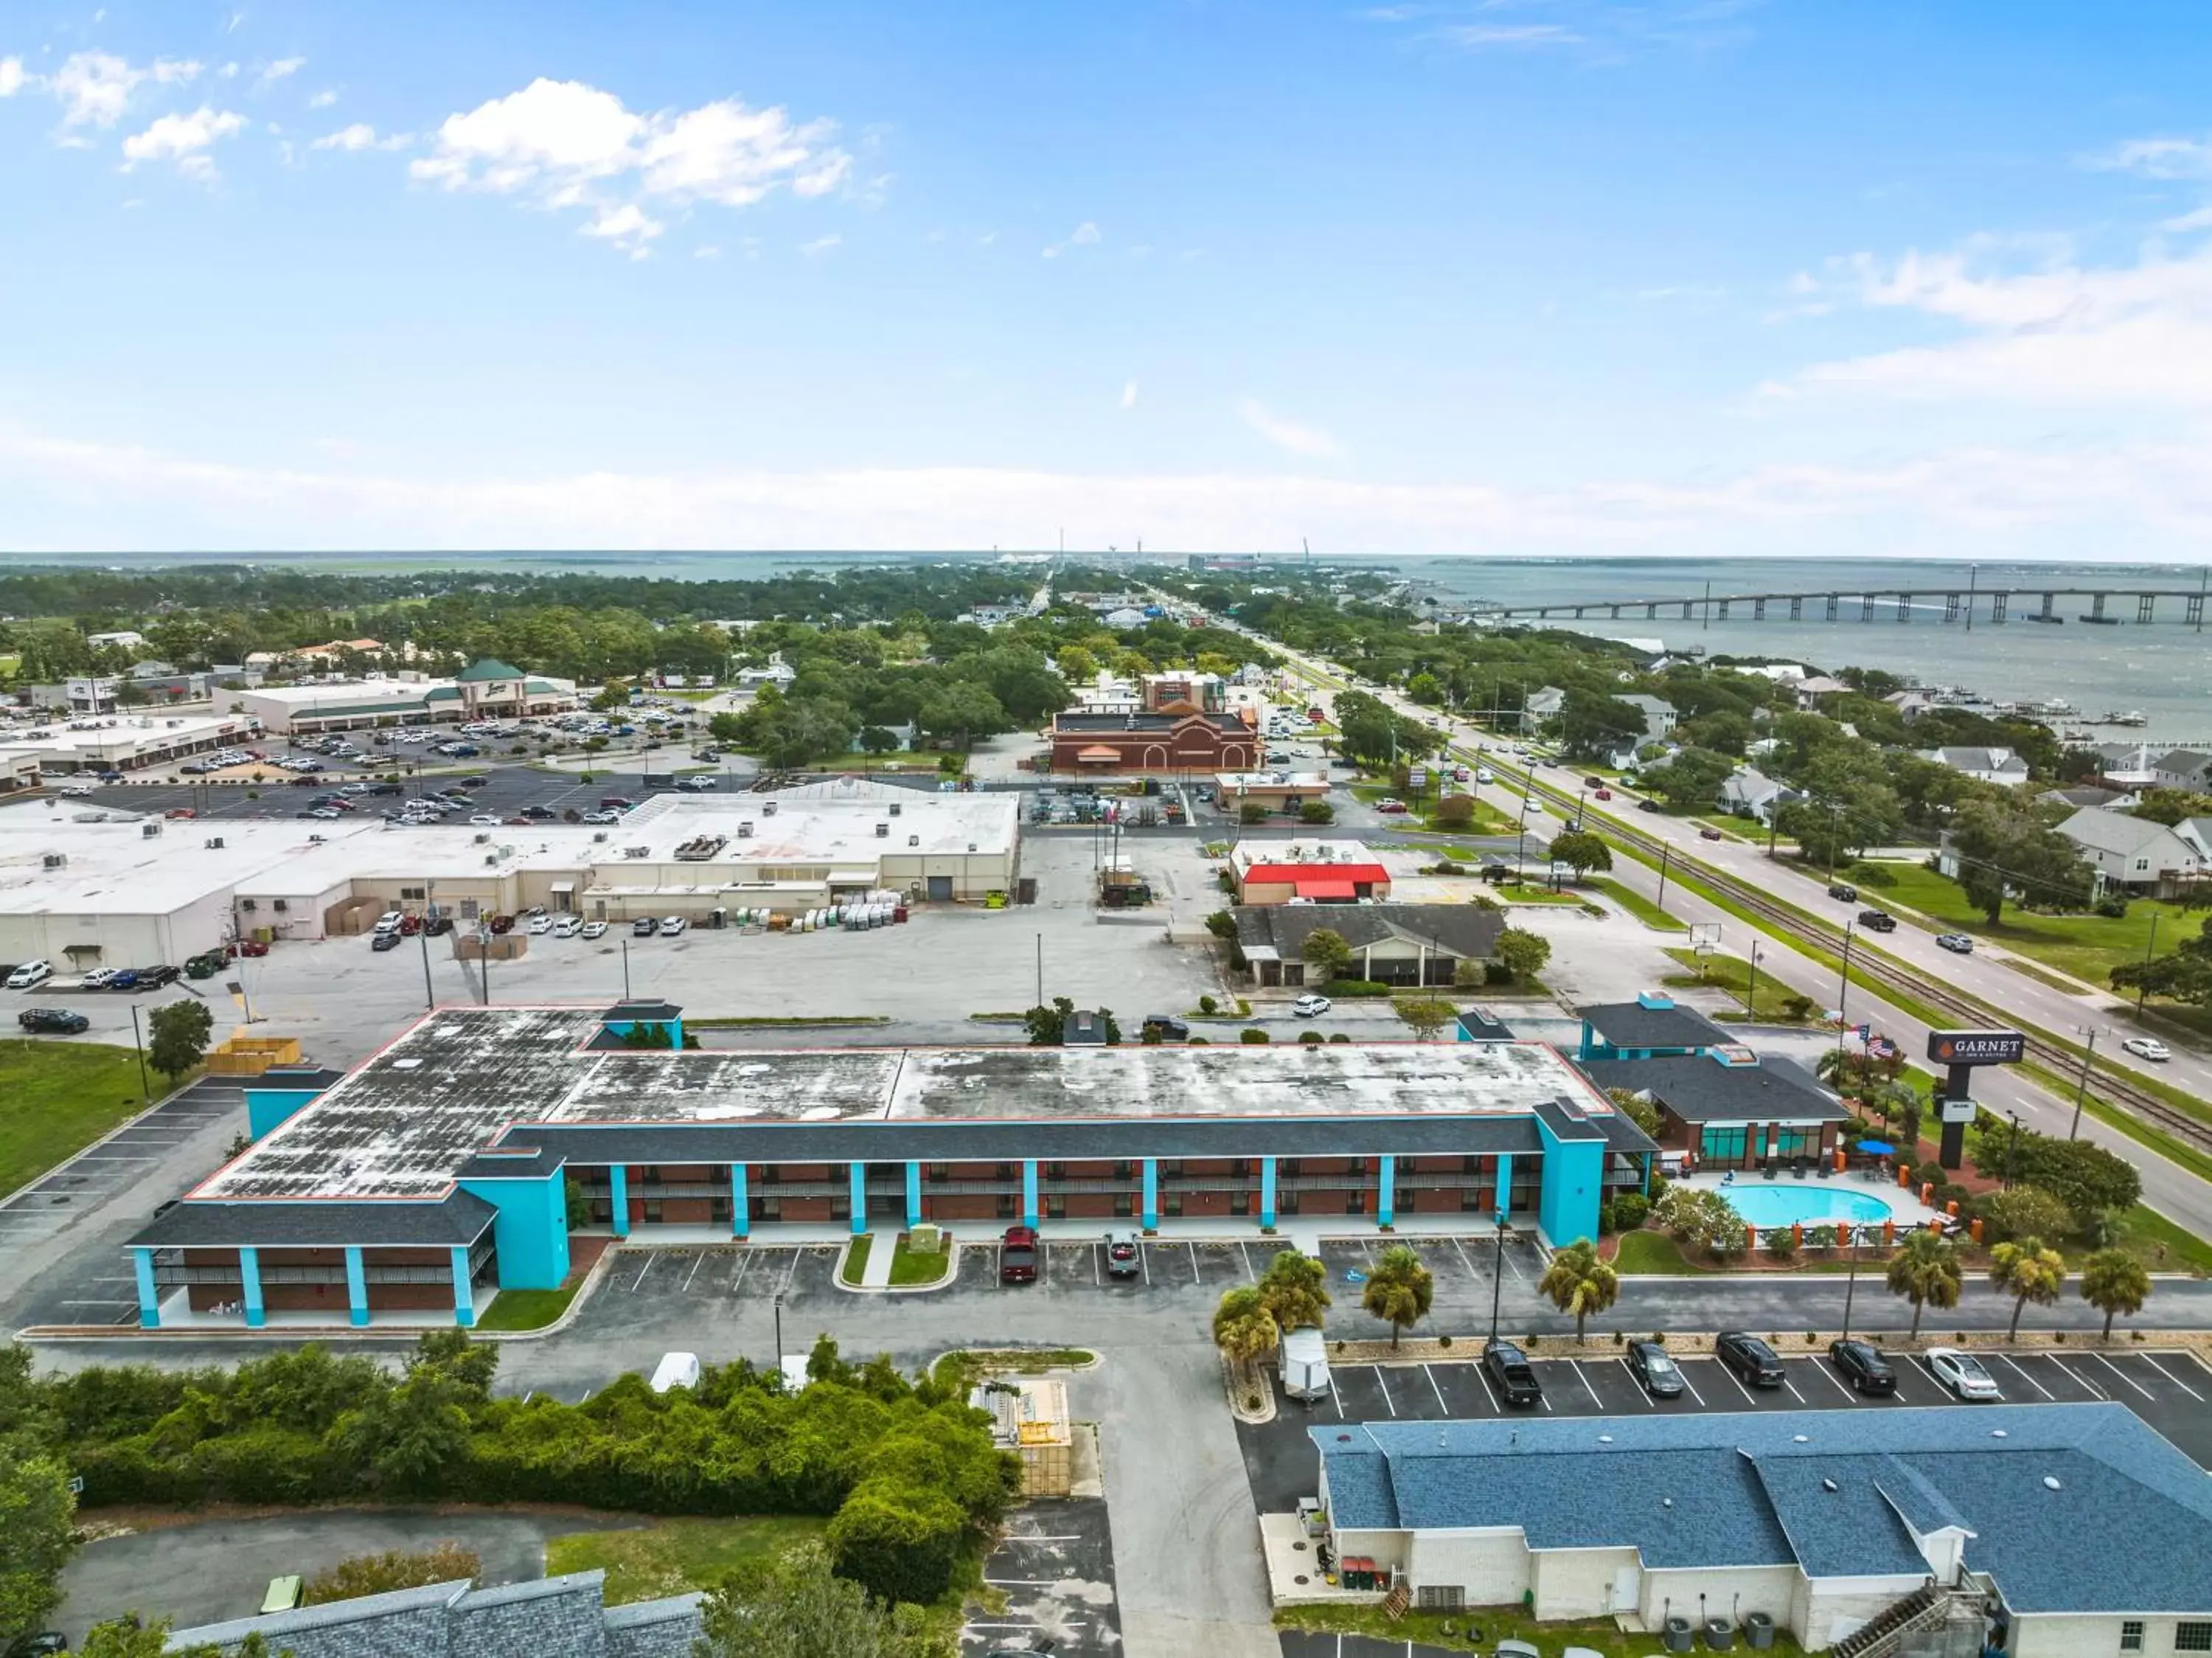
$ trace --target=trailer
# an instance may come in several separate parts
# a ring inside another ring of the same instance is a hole
[[[1323,1333],[1319,1328],[1309,1326],[1285,1332],[1280,1339],[1278,1366],[1285,1396],[1309,1402],[1328,1397],[1332,1391]]]

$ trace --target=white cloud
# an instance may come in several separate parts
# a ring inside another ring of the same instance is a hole
[[[305,66],[307,60],[303,57],[292,57],[265,64],[260,70],[255,83],[255,90],[260,90],[292,76]]]
[[[801,244],[799,251],[803,257],[816,258],[842,245],[842,235],[832,233]]]
[[[216,70],[216,74],[221,78],[228,80],[235,78],[240,71],[241,66],[237,61],[227,61]]]
[[[1243,423],[1272,443],[1290,453],[1310,458],[1334,458],[1344,454],[1342,446],[1324,431],[1278,416],[1256,399],[1248,397],[1240,400],[1236,410]]]
[[[678,209],[703,202],[738,208],[757,203],[779,187],[816,198],[841,187],[851,159],[830,142],[836,128],[831,121],[794,123],[782,107],[753,108],[731,98],[683,112],[632,112],[615,94],[583,83],[539,78],[521,90],[447,119],[434,136],[434,153],[411,163],[412,177],[445,188],[523,195],[550,209],[586,208],[600,220],[625,198]]]
[[[25,73],[21,58],[16,57],[0,58],[0,98],[12,97],[26,85],[29,78]]]
[[[355,123],[314,140],[310,147],[314,149],[331,149],[351,152],[372,149],[395,150],[405,148],[414,141],[411,134],[394,134],[380,137],[373,126],[365,123]]]
[[[633,202],[602,211],[593,221],[580,228],[580,235],[604,240],[635,255],[644,251],[644,244],[664,235],[665,225],[650,217]]]
[[[1134,381],[1126,382],[1119,398],[1119,406],[1123,411],[1134,408],[1138,400],[1138,387]]]
[[[694,259],[710,260],[719,259],[721,256],[721,249],[718,247],[709,245],[695,248],[693,254]]]
[[[307,99],[307,107],[311,109],[320,109],[331,107],[337,101],[339,94],[334,88],[325,88],[317,91]]]
[[[1436,31],[1438,37],[1454,45],[1473,50],[1490,48],[1526,48],[1582,45],[1585,37],[1565,25],[1551,23],[1462,25],[1448,27]]]
[[[2102,155],[2086,158],[2087,165],[2100,169],[2132,172],[2156,179],[2179,180],[2212,178],[2212,140],[2167,137],[2130,140]]]
[[[235,112],[217,112],[204,105],[189,114],[169,114],[157,119],[143,131],[125,139],[123,147],[125,172],[144,162],[173,161],[185,175],[205,181],[215,177],[215,166],[207,152],[217,140],[242,131],[247,123]]]
[[[1056,258],[1069,247],[1096,246],[1102,241],[1102,234],[1095,222],[1085,221],[1076,227],[1063,241],[1048,245],[1042,250],[1042,256],[1048,259]]]
[[[1116,476],[980,467],[540,475],[291,470],[228,465],[151,448],[75,441],[0,424],[0,477],[10,481],[8,545],[34,551],[94,550],[143,543],[154,522],[177,544],[252,550],[435,548],[957,548],[1006,543],[1012,524],[1121,525],[1141,518],[1152,545],[1192,551],[1294,545],[1301,533],[1347,552],[1768,554],[1779,544],[1807,555],[1863,556],[1869,545],[1899,556],[2193,558],[2212,533],[2212,474],[2204,439],[2069,450],[2050,446],[1960,447],[1879,466],[1775,465],[1714,479],[1597,479],[1559,490],[1513,490],[1478,479],[1403,485],[1260,472]]]
[[[2212,206],[2205,206],[2161,222],[2160,229],[2171,233],[2189,233],[2212,228]]]
[[[1817,364],[1770,393],[1843,390],[1910,399],[2040,403],[2051,405],[2212,410],[2212,247],[2175,259],[2153,247],[2130,265],[2091,267],[2055,252],[2028,270],[2005,268],[2005,243],[1981,238],[1958,253],[1910,253],[1889,262],[1863,254],[1844,263],[1839,286],[1865,308],[1906,310],[1942,320],[1959,331],[1954,340]]]

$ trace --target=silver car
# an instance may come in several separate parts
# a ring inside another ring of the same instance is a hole
[[[2003,1396],[1996,1381],[1975,1356],[1954,1349],[1940,1347],[1929,1350],[1923,1359],[1932,1376],[1961,1400],[2001,1400]]]

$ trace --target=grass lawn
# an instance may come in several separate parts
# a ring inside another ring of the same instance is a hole
[[[2043,915],[2007,905],[1998,925],[1991,927],[1955,881],[1919,864],[1885,863],[1872,866],[1892,876],[1893,885],[1863,884],[1863,898],[1876,904],[1888,899],[1953,928],[1992,942],[2100,987],[2108,985],[2111,968],[2124,962],[2139,960],[2153,948],[2152,926],[2156,918],[2156,949],[2166,953],[2200,931],[2204,918],[2169,903],[2141,899],[2131,901],[2125,917],[2114,918],[2093,915]],[[1858,866],[1846,878],[1856,877],[1865,866]]]
[[[1607,877],[1596,877],[1589,881],[1589,885],[1603,893],[1646,925],[1656,929],[1681,930],[1684,925],[1650,899]]]
[[[609,1604],[619,1604],[709,1588],[730,1570],[820,1536],[828,1522],[816,1516],[776,1516],[724,1518],[665,1518],[643,1527],[569,1534],[551,1539],[547,1545],[546,1570],[549,1576],[600,1568],[607,1572],[605,1598]]]
[[[1517,818],[1507,814],[1490,803],[1470,795],[1451,797],[1473,800],[1474,809],[1473,818],[1466,823],[1443,824],[1437,821],[1436,810],[1432,809],[1425,815],[1425,826],[1436,832],[1468,832],[1480,835],[1499,835],[1513,833],[1517,827]]]
[[[1274,1614],[1277,1627],[1364,1635],[1394,1643],[1411,1643],[1447,1650],[1489,1653],[1503,1640],[1514,1638],[1530,1643],[1540,1652],[1554,1653],[1566,1645],[1579,1645],[1611,1658],[1642,1658],[1660,1643],[1655,1635],[1626,1636],[1611,1620],[1539,1622],[1517,1606],[1472,1607],[1453,1612],[1411,1611],[1393,1622],[1376,1606],[1325,1605],[1281,1608]],[[1771,1651],[1788,1655],[1802,1650],[1787,1633],[1777,1631]]]
[[[1741,840],[1764,837],[1764,826],[1753,820],[1726,814],[1692,814],[1688,820],[1718,829],[1731,838]]]
[[[1755,996],[1755,1004],[1747,1009],[1747,1016],[1758,1021],[1784,1023],[1807,1023],[1818,1017],[1821,1009],[1816,1005],[1808,1011],[1792,1011],[1808,1000],[1769,974],[1760,975],[1753,991],[1751,965],[1746,959],[1717,953],[1700,957],[1688,948],[1669,948],[1665,954],[1692,970],[1688,973],[1667,975],[1662,983],[1672,988],[1709,984],[1729,992],[1741,1004],[1748,991]]]
[[[1502,883],[1493,889],[1495,896],[1507,905],[1579,905],[1585,901],[1582,895],[1571,890],[1553,891],[1547,887],[1529,883],[1520,884]]]
[[[2212,1244],[2198,1237],[2159,1213],[2138,1203],[2122,1215],[2117,1245],[2130,1251],[2154,1271],[2187,1271],[2201,1277],[2212,1275]],[[2074,1251],[2066,1251],[2071,1262]]]
[[[862,1282],[872,1251],[873,1234],[861,1233],[852,1237],[848,1246],[840,1271],[841,1281],[848,1285],[859,1285]]]
[[[565,1314],[586,1275],[577,1272],[568,1284],[556,1289],[501,1289],[475,1326],[480,1331],[523,1332],[544,1328]]]
[[[909,1247],[909,1234],[902,1233],[897,1235],[890,1281],[894,1287],[933,1283],[943,1280],[953,1258],[950,1249],[918,1251]]]
[[[1680,1275],[1710,1270],[1687,1262],[1676,1241],[1666,1233],[1643,1229],[1620,1234],[1614,1264],[1616,1271],[1623,1275]]]
[[[41,1175],[146,1107],[136,1054],[132,1050],[101,1045],[23,1039],[0,1043],[0,1194],[5,1194]]]

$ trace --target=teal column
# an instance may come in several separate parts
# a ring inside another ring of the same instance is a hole
[[[159,1299],[153,1265],[154,1250],[142,1247],[132,1249],[139,1308],[139,1320],[143,1328],[160,1328]]]
[[[1264,1228],[1273,1228],[1276,1222],[1277,1195],[1277,1159],[1270,1155],[1261,1159],[1261,1224]]]
[[[848,1165],[849,1184],[850,1231],[856,1235],[867,1230],[866,1196],[866,1163],[856,1161]]]
[[[750,1222],[747,1166],[742,1162],[734,1162],[730,1167],[732,1208],[732,1235],[740,1239],[748,1237]]]
[[[1142,1224],[1146,1230],[1157,1230],[1158,1224],[1158,1172],[1157,1159],[1148,1157],[1142,1161]]]
[[[265,1313],[258,1261],[258,1248],[252,1247],[240,1247],[238,1253],[242,1286],[242,1298],[246,1323],[249,1328],[260,1328],[265,1326]]]
[[[905,1167],[906,1220],[909,1229],[919,1226],[922,1223],[921,1166],[918,1161],[909,1161]]]
[[[1379,1158],[1377,1219],[1379,1226],[1389,1227],[1395,1223],[1395,1158],[1394,1155],[1385,1155]]]
[[[626,1166],[617,1164],[610,1167],[609,1170],[611,1192],[612,1225],[615,1236],[624,1239],[629,1234],[630,1224],[628,1207]]]
[[[350,1323],[356,1326],[366,1326],[371,1320],[367,1300],[362,1249],[357,1246],[346,1247],[344,1253]]]
[[[1024,1161],[1022,1170],[1024,1223],[1033,1229],[1038,1225],[1039,1218],[1037,1162],[1034,1159]]]
[[[1511,1209],[1512,1154],[1499,1154],[1497,1158],[1497,1183],[1495,1193],[1495,1212],[1499,1215],[1508,1215]]]
[[[463,1328],[473,1327],[475,1321],[472,1287],[469,1263],[469,1248],[465,1246],[453,1246],[451,1250],[451,1270],[453,1285],[456,1323]]]

